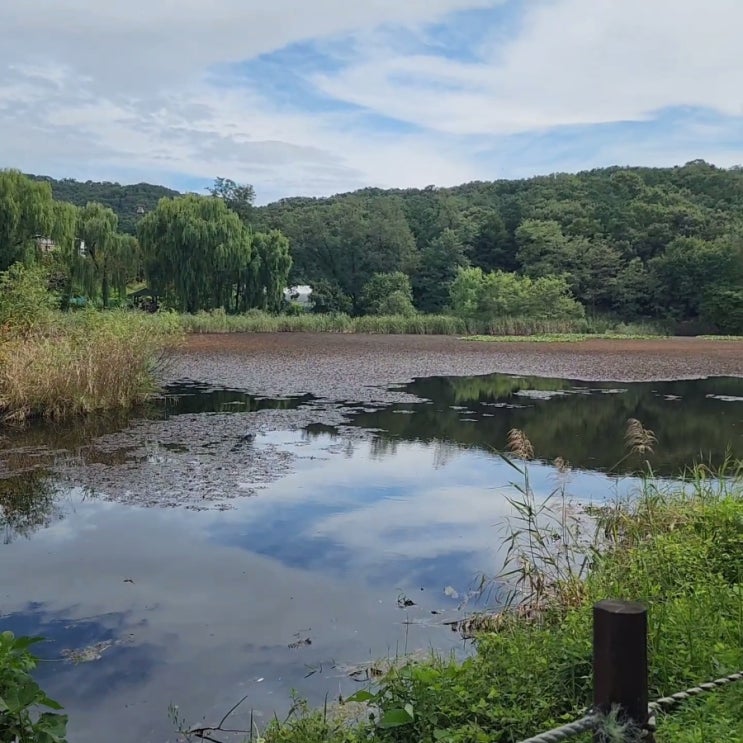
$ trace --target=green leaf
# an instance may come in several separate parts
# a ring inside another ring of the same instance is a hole
[[[379,726],[382,728],[393,728],[403,726],[413,722],[413,717],[406,709],[397,708],[389,710],[384,713],[380,721]]]
[[[67,715],[60,715],[49,713],[43,713],[40,717],[35,727],[37,731],[45,734],[51,743],[65,743],[66,728],[68,721]]]
[[[35,636],[33,637],[20,637],[15,640],[14,645],[15,650],[24,650],[32,645],[42,641],[45,639],[43,637]]]
[[[38,703],[51,709],[56,710],[62,710],[63,706],[55,700],[52,699],[46,696],[44,696]]]
[[[360,690],[345,699],[345,702],[357,702],[361,703],[376,700],[377,696],[366,690]]]

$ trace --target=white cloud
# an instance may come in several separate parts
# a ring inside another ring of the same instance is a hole
[[[649,118],[656,111],[671,106],[699,106],[734,116],[743,116],[743,97],[737,84],[743,74],[743,56],[739,51],[738,29],[743,23],[743,5],[737,0],[622,0],[565,0],[532,3],[524,20],[522,33],[507,43],[491,47],[477,63],[457,62],[426,55],[399,55],[386,58],[378,47],[367,58],[336,74],[317,75],[316,82],[327,94],[402,120],[456,134],[509,134],[564,125],[592,124]]]
[[[555,162],[580,168],[618,160],[677,162],[702,156],[724,165],[739,161],[740,136],[717,146],[714,133],[691,129],[670,148],[659,131],[614,146],[598,145],[569,160],[556,160],[551,143],[541,138],[555,127],[651,119],[659,109],[681,105],[706,108],[740,121],[743,99],[737,83],[743,74],[743,56],[738,51],[737,29],[743,24],[743,5],[737,0],[523,0],[524,15],[511,39],[496,27],[472,44],[476,61],[456,61],[412,48],[432,23],[456,23],[455,11],[500,7],[503,0],[374,0],[356,4],[342,0],[274,0],[270,5],[250,0],[216,0],[211,6],[200,1],[90,0],[6,0],[0,8],[0,165],[60,176],[102,179],[156,180],[210,182],[217,174],[256,184],[260,201],[292,194],[326,194],[359,187],[444,185],[525,172],[524,166],[513,162],[511,134],[534,133],[535,140],[522,144],[527,173],[553,170]],[[336,71],[318,74],[292,69],[319,93],[359,108],[310,111],[302,99],[282,100],[258,81],[224,72],[224,65],[247,61],[303,41],[322,46],[342,40],[345,51]],[[368,113],[410,124],[412,128],[381,127]]]

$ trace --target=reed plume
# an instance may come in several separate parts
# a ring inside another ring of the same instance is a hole
[[[507,449],[516,457],[526,460],[531,460],[534,456],[534,450],[532,444],[524,432],[524,431],[514,428],[509,431],[508,436]]]
[[[630,418],[627,422],[625,434],[625,443],[626,447],[630,453],[636,453],[642,455],[653,453],[653,445],[657,443],[657,439],[653,431],[644,427],[640,421],[634,418]]]

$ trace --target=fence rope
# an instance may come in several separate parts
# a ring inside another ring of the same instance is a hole
[[[743,680],[743,670],[718,679],[678,692],[666,697],[662,697],[649,704],[649,709],[650,715],[647,725],[648,730],[654,731],[656,727],[656,716],[657,712],[661,712],[668,711],[677,705],[694,697],[704,693],[713,691],[736,681]]]
[[[648,707],[649,717],[646,727],[647,731],[653,732],[656,728],[656,713],[668,711],[679,704],[703,693],[714,691],[736,681],[743,680],[743,670],[718,679],[698,685],[651,702]],[[574,722],[558,727],[521,741],[519,743],[560,743],[582,733],[594,730],[601,721],[602,716],[595,713],[590,713]]]
[[[524,740],[520,743],[559,743],[582,733],[594,730],[601,717],[598,715],[591,713],[575,721],[542,733]]]

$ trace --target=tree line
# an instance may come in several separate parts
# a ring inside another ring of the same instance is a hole
[[[275,312],[282,309],[284,289],[292,262],[287,238],[277,230],[255,231],[249,223],[252,189],[217,178],[208,196],[190,195],[161,198],[153,210],[138,217],[136,236],[120,230],[119,216],[111,207],[92,201],[80,206],[54,199],[49,181],[29,178],[16,170],[0,170],[0,273],[17,264],[38,264],[47,270],[50,288],[60,295],[64,309],[81,297],[105,307],[126,302],[129,287],[146,282],[152,297],[184,312],[218,308],[236,312],[257,308]]]
[[[610,168],[518,180],[471,183],[456,187],[395,190],[369,189],[328,198],[289,198],[256,210],[257,224],[280,230],[291,240],[293,260],[291,281],[316,286],[324,307],[365,311],[364,287],[376,272],[402,272],[409,278],[414,306],[423,312],[440,312],[453,304],[452,288],[463,269],[479,269],[484,274],[505,273],[536,280],[558,277],[586,312],[628,321],[644,318],[702,322],[726,332],[743,332],[743,168],[721,169],[700,160],[675,168]],[[480,307],[488,312],[487,300]]]
[[[139,272],[158,293],[186,312],[220,306],[233,313],[257,306],[276,311],[282,307],[280,289],[288,283],[312,285],[315,311],[384,314],[455,312],[472,318],[525,312],[568,318],[587,313],[624,321],[650,319],[699,324],[725,332],[743,332],[743,168],[721,169],[700,160],[675,168],[607,168],[526,179],[471,183],[456,187],[395,190],[368,189],[327,198],[290,198],[256,208],[253,187],[218,178],[210,189],[211,198],[192,195],[166,198],[137,220]],[[109,285],[121,285],[126,257],[135,248],[122,242],[108,250]],[[97,275],[103,293],[102,273],[83,261],[74,274],[90,284]],[[100,214],[86,204],[92,224],[99,224]],[[71,199],[75,182],[63,181]]]

